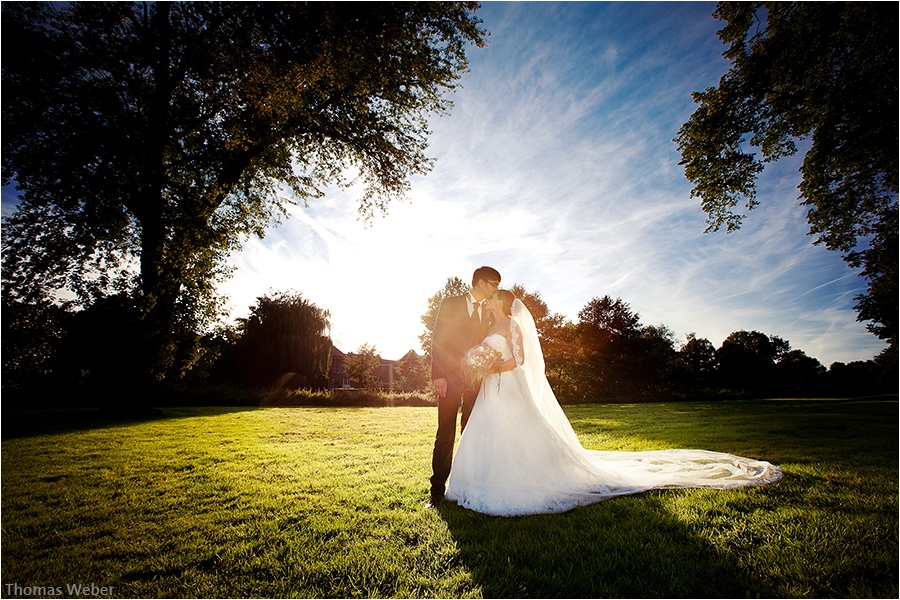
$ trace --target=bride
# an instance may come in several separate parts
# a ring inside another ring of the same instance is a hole
[[[464,507],[486,514],[505,516],[561,512],[614,497],[662,488],[706,487],[723,489],[765,484],[781,479],[781,469],[769,463],[717,452],[684,449],[636,452],[597,451],[583,448],[544,375],[544,362],[534,321],[524,304],[507,290],[498,290],[484,305],[494,317],[494,324],[483,343],[499,353],[501,362],[484,379],[468,423],[462,434],[452,466],[446,497]]]

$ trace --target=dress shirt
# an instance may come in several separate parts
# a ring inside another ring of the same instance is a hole
[[[467,299],[468,313],[471,318],[474,311],[477,310],[481,307],[481,303],[474,299],[474,297],[471,293],[467,294]],[[483,315],[479,312],[479,318]]]

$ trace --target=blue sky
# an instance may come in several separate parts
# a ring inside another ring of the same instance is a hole
[[[505,285],[517,283],[541,294],[551,310],[576,321],[578,311],[593,298],[609,294],[630,304],[645,324],[666,324],[683,340],[690,331],[718,346],[729,333],[745,328],[781,337],[824,363],[871,359],[884,345],[855,320],[854,301],[864,282],[834,253],[813,245],[798,197],[800,157],[770,165],[759,182],[760,207],[749,213],[740,232],[704,234],[705,218],[683,174],[673,137],[695,109],[690,93],[716,84],[726,68],[712,3],[485,3],[478,13],[490,33],[488,48],[470,50],[470,65],[450,115],[433,119],[430,154],[438,159],[431,174],[413,180],[408,202],[395,204],[368,226],[356,220],[354,192],[331,191],[326,198],[294,211],[294,217],[234,257],[236,276],[223,288],[233,297],[236,317],[266,291],[292,289],[333,312],[333,339],[340,349],[351,352],[364,343],[374,344],[386,358],[398,358],[411,348],[419,351],[420,318],[428,300],[452,275],[468,281],[474,268],[486,263],[500,270]]]
[[[231,297],[234,317],[245,316],[258,295],[291,289],[332,312],[332,336],[339,349],[351,352],[364,343],[374,344],[385,358],[399,358],[410,349],[421,351],[418,340],[428,299],[452,276],[468,281],[474,268],[487,263],[501,271],[505,287],[517,283],[541,294],[551,310],[576,321],[578,311],[593,298],[607,295],[627,301],[645,324],[666,324],[683,340],[690,331],[718,346],[729,333],[745,328],[779,336],[824,363],[871,359],[885,346],[856,321],[854,298],[865,284],[835,253],[812,245],[804,212],[797,201],[800,157],[769,165],[758,183],[760,207],[749,213],[740,232],[704,234],[705,217],[683,174],[673,137],[695,109],[690,93],[716,84],[727,68],[716,33],[722,24],[711,17],[715,3],[485,2],[478,13],[490,35],[487,49],[470,49],[470,72],[463,77],[450,114],[432,119],[429,155],[437,159],[433,172],[414,179],[408,201],[395,204],[367,225],[357,219],[356,202],[361,190],[329,190],[327,196],[297,209],[262,241],[251,240],[232,259],[236,275],[221,288]]]

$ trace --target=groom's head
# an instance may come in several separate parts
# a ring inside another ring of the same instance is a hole
[[[500,273],[496,269],[486,266],[482,266],[474,271],[472,279],[472,293],[479,302],[492,296],[498,289],[501,279]]]

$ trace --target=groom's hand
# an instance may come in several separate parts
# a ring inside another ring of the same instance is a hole
[[[447,389],[447,382],[446,378],[439,378],[434,380],[434,386],[436,394],[438,398],[442,398],[446,397]]]

